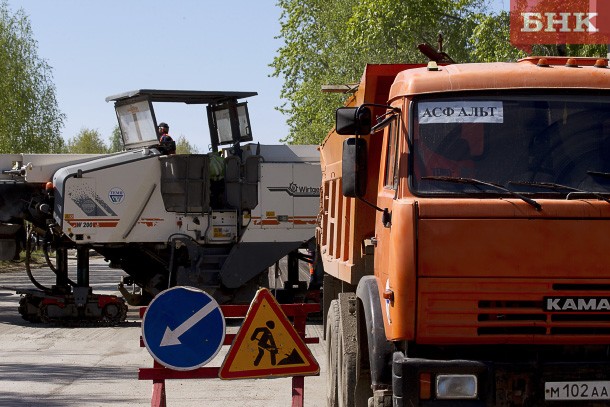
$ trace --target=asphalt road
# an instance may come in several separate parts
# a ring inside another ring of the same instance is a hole
[[[130,307],[126,323],[116,327],[63,328],[30,323],[23,320],[17,311],[20,296],[10,291],[0,290],[0,407],[119,406],[150,406],[153,382],[137,380],[140,367],[152,367],[153,360],[147,349],[140,347],[141,323],[137,308]],[[193,406],[260,407],[290,406],[292,401],[291,378],[255,379],[225,381],[216,379],[166,380],[167,406]],[[325,404],[325,375],[326,371],[322,325],[308,323],[307,336],[320,336],[320,343],[307,345],[320,366],[320,376],[305,377],[304,406],[320,406]],[[116,287],[123,271],[110,269],[100,258],[93,258],[90,279],[94,292],[118,294]],[[24,271],[6,273],[0,272],[0,286],[12,286],[22,288],[33,288]],[[41,283],[52,285],[52,273],[47,270],[34,272]],[[221,366],[229,347],[225,346],[207,366]],[[227,333],[237,332],[239,324],[228,324]]]

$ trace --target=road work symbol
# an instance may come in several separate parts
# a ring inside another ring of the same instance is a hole
[[[282,377],[300,375],[314,375],[319,373],[319,367],[308,348],[296,331],[268,289],[259,290],[231,347],[219,372],[220,379],[261,378]]]
[[[162,292],[156,296],[148,307],[142,321],[142,336],[146,347],[155,360],[166,367],[177,370],[192,370],[204,365],[214,358],[222,346],[225,334],[225,320],[220,308],[214,299],[206,293],[200,290],[188,287],[175,287]]]
[[[270,320],[266,322],[266,326],[256,328],[250,339],[253,341],[257,341],[259,350],[256,358],[254,362],[254,366],[258,366],[261,360],[265,353],[265,351],[269,352],[270,357],[272,365],[276,365],[276,356],[278,352],[278,349],[273,338],[271,331],[275,326],[274,322]]]

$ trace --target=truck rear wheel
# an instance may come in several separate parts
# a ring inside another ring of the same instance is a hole
[[[348,337],[343,330],[343,324],[340,324],[338,339],[338,348],[337,352],[338,358],[337,362],[338,366],[337,373],[339,407],[346,407],[355,406],[354,395],[357,379],[357,354],[351,350],[348,341]]]
[[[362,346],[358,333],[358,315],[357,311],[358,301],[354,293],[340,293],[338,299],[331,301],[327,317],[326,334],[327,356],[327,407],[368,407],[369,396],[372,396],[370,375],[368,373],[368,362],[366,369],[363,365],[361,358],[369,356],[361,351],[360,346]]]
[[[373,395],[372,391],[369,364],[368,343],[365,329],[363,329],[364,322],[363,318],[362,305],[355,293],[340,293],[339,298],[339,313],[340,317],[339,342],[339,366],[338,373],[339,403],[341,407],[353,406],[358,407],[369,407],[369,398]]]
[[[325,339],[326,345],[326,351],[327,373],[326,378],[327,400],[327,407],[338,407],[338,351],[339,329],[339,305],[337,299],[331,301],[329,309],[327,314]]]

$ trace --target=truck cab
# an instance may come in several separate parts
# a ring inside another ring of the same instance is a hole
[[[367,66],[359,91],[337,113],[337,127],[322,145],[323,188],[330,202],[319,235],[326,278],[327,339],[336,349],[337,382],[329,394],[329,406],[349,400],[357,406],[369,397],[377,406],[392,400],[393,405],[543,406],[556,401],[587,402],[587,406],[609,403],[610,280],[610,238],[606,232],[610,222],[610,72],[605,59],[531,57],[515,63],[500,63],[411,66]],[[337,207],[358,226],[336,220]],[[348,230],[338,251],[336,230]],[[338,180],[342,187],[340,198],[329,189]],[[330,171],[340,164],[342,175],[333,179]],[[354,339],[353,354],[344,352],[350,339]],[[354,383],[353,390],[346,389],[345,383]],[[350,324],[359,327],[351,333]]]

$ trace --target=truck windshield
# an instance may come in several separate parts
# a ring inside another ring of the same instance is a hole
[[[414,193],[419,195],[470,194],[498,194],[500,190],[473,183],[453,182],[449,178],[469,178],[500,186],[524,194],[559,196],[584,191],[597,194],[610,193],[610,98],[606,95],[588,93],[570,94],[546,93],[501,95],[463,94],[459,97],[436,97],[416,100],[412,105],[413,124],[411,134],[412,147],[411,162],[413,171],[410,185]]]

